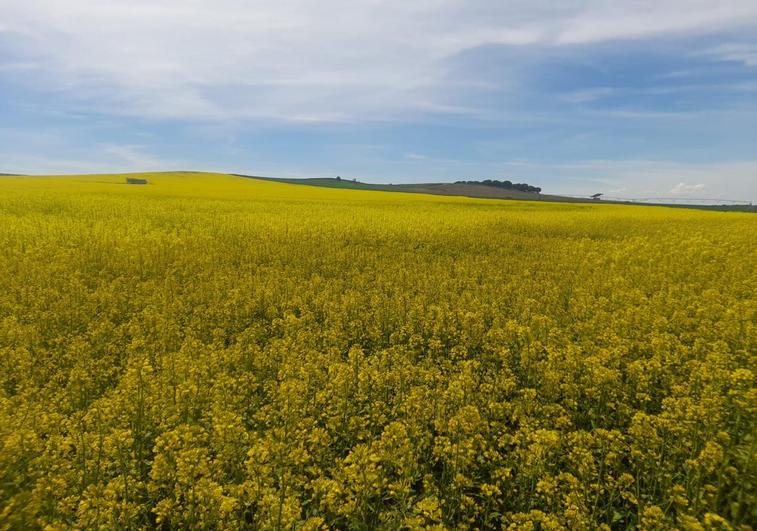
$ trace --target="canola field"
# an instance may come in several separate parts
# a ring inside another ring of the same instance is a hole
[[[217,174],[147,174],[148,185],[126,185],[124,176],[0,177],[0,529],[543,529],[751,529],[757,526],[757,417],[755,297],[757,290],[757,218],[752,214],[593,204],[535,203],[315,188]]]

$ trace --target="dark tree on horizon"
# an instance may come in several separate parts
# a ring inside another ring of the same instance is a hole
[[[503,181],[488,179],[481,181],[456,181],[456,184],[467,184],[487,186],[510,190],[512,189],[524,192],[537,193],[541,193],[541,188],[524,183],[513,183],[508,180]]]

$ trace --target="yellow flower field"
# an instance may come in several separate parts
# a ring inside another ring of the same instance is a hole
[[[125,176],[0,177],[0,528],[5,529],[545,529],[751,529],[757,525],[757,415],[755,297],[757,290],[757,218],[753,214],[615,205],[519,202],[317,188],[211,174],[147,174],[148,185],[125,185]]]

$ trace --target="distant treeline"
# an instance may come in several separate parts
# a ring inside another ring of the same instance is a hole
[[[469,184],[490,186],[499,188],[516,190],[526,192],[538,193],[541,192],[541,188],[524,183],[513,183],[508,180],[503,181],[487,179],[482,181],[458,181],[454,184]]]

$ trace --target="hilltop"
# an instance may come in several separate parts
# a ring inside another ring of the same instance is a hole
[[[268,177],[239,174],[231,174],[241,177],[308,186],[358,190],[412,193],[490,199],[521,200],[529,201],[635,205],[646,206],[664,206],[678,208],[690,208],[721,211],[737,211],[756,212],[757,208],[750,204],[734,204],[720,205],[688,204],[668,202],[663,203],[641,202],[613,199],[604,199],[598,200],[588,197],[548,194],[520,190],[513,188],[504,188],[495,184],[489,184],[485,181],[460,181],[452,183],[376,184],[353,180],[333,178],[288,178]]]
[[[504,188],[499,181],[460,181],[452,183],[377,184],[338,178],[284,178],[232,173],[234,174],[193,171],[164,171],[158,172],[79,175],[58,176],[81,181],[107,183],[114,184],[125,183],[128,177],[145,177],[151,184],[158,177],[172,181],[178,178],[195,180],[213,176],[234,180],[239,178],[253,179],[270,183],[291,184],[309,188],[313,188],[381,192],[394,192],[466,198],[512,200],[543,202],[630,205],[643,206],[661,206],[722,211],[735,211],[756,212],[757,208],[750,204],[687,204],[670,202],[660,203],[605,198],[597,200],[586,197],[538,193],[514,188],[518,186],[538,189],[522,183],[511,188]],[[40,176],[0,173],[1,177],[14,178],[33,179]],[[58,181],[58,185],[66,181]]]
[[[347,189],[417,193],[437,195],[463,196],[477,198],[505,199],[539,201],[555,201],[582,202],[591,200],[546,194],[489,186],[484,183],[465,182],[447,183],[380,184],[375,184],[352,180],[332,178],[278,178],[236,174],[242,177],[261,179],[292,184]]]

